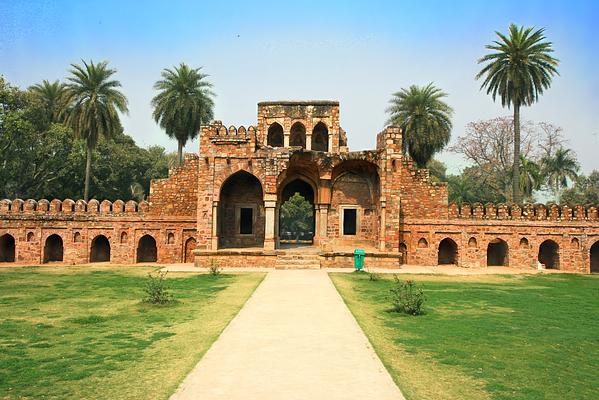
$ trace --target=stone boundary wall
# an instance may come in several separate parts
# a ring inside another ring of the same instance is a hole
[[[456,264],[463,267],[486,267],[490,243],[506,242],[507,250],[507,264],[511,267],[535,269],[539,267],[538,259],[542,244],[547,241],[553,241],[558,247],[559,265],[556,269],[573,272],[590,273],[590,249],[599,239],[599,220],[571,220],[547,219],[540,221],[505,219],[459,219],[455,218],[444,221],[411,219],[404,221],[401,228],[400,245],[406,253],[406,263],[417,265],[438,265],[440,244],[445,239],[449,239],[455,243],[457,248],[457,257]]]
[[[97,202],[93,200],[86,204],[91,209],[83,210],[84,201],[76,202],[82,207],[74,212],[69,208],[62,210],[58,206],[71,203],[66,201],[40,202],[26,201],[30,208],[26,211],[18,211],[10,207],[20,202],[2,201],[3,207],[0,211],[0,238],[7,234],[14,238],[14,263],[38,265],[45,262],[45,249],[51,236],[59,237],[62,244],[62,262],[68,264],[89,264],[96,237],[104,236],[110,245],[109,261],[118,264],[133,264],[139,262],[137,250],[143,236],[150,236],[155,242],[156,263],[168,263],[193,262],[189,257],[197,239],[196,228],[196,221],[194,217],[171,217],[167,218],[149,215],[144,211],[134,202],[128,202],[126,207],[120,207],[120,203],[114,202],[112,212],[109,208],[110,202],[102,202],[104,207],[96,207]],[[47,204],[54,204],[48,211],[44,211]],[[145,210],[146,205],[142,203],[141,208]],[[35,208],[35,204],[43,206]]]

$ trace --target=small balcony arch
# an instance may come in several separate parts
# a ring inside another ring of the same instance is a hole
[[[267,145],[273,147],[284,147],[284,138],[283,127],[279,123],[275,122],[269,126],[267,134]]]
[[[306,128],[301,122],[297,122],[292,125],[290,132],[290,141],[289,145],[292,146],[306,148]]]
[[[311,150],[318,151],[329,152],[329,135],[327,126],[323,122],[319,122],[314,128],[312,133],[311,144]]]

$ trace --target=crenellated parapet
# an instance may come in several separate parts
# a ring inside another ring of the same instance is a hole
[[[61,199],[54,199],[50,201],[43,199],[38,200],[30,199],[25,200],[19,199],[11,200],[7,199],[0,200],[0,215],[38,215],[42,214],[55,216],[66,215],[110,215],[133,214],[143,214],[149,212],[149,202],[143,201],[138,203],[132,200],[125,202],[117,199],[114,203],[108,200],[100,201],[93,199],[86,203],[83,199],[75,201],[71,199],[59,200]]]
[[[450,219],[500,220],[550,221],[599,221],[598,215],[597,206],[589,206],[577,205],[573,207],[568,205],[546,204],[534,204],[528,203],[522,206],[517,204],[509,205],[502,203],[497,204],[489,203],[484,205],[480,203],[463,203],[459,204],[455,203],[450,203],[448,207],[448,214]]]

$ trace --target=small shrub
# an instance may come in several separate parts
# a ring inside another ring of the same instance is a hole
[[[400,281],[398,277],[394,276],[395,281],[394,286],[391,290],[391,298],[393,305],[394,311],[401,312],[411,315],[419,315],[423,314],[423,305],[426,299],[423,290],[415,284],[415,282],[411,280],[403,281],[405,282]]]
[[[369,270],[368,274],[370,282],[371,281],[377,281],[381,278],[379,274],[375,272],[370,272]]]
[[[157,305],[162,305],[167,304],[173,301],[173,296],[169,291],[166,279],[167,272],[160,271],[155,274],[149,273],[144,290],[147,296],[144,298],[144,302]]]
[[[209,269],[209,274],[214,277],[218,277],[221,273],[222,270],[218,262],[219,261],[217,261],[213,259],[211,262]]]

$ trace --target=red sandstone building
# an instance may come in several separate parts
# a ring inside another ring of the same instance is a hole
[[[428,171],[416,168],[410,159],[402,155],[401,129],[390,127],[378,134],[375,150],[352,152],[348,150],[346,135],[339,123],[339,103],[331,101],[259,102],[257,126],[226,127],[217,121],[201,130],[199,155],[187,155],[184,167],[171,170],[167,179],[153,181],[147,202],[52,200],[4,200],[0,202],[0,262],[37,263],[60,261],[71,264],[104,261],[120,264],[156,261],[162,263],[194,262],[203,267],[217,259],[221,266],[308,267],[352,266],[352,249],[365,248],[367,265],[397,267],[403,264],[427,265],[454,264],[466,267],[501,265],[523,268],[536,268],[541,262],[545,267],[585,273],[599,272],[599,220],[597,207],[542,205],[448,204],[447,185],[431,182]],[[314,228],[309,234],[310,247],[283,248],[279,226],[280,206],[297,191],[314,206]]]

